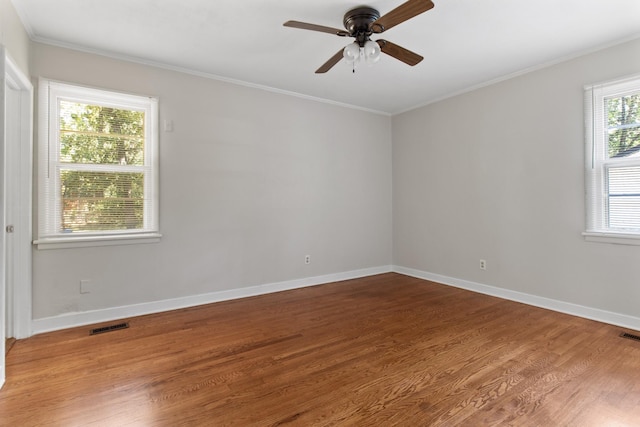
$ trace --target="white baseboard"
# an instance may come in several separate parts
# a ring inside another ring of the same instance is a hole
[[[157,301],[83,312],[66,313],[61,315],[33,320],[31,326],[32,335],[58,330],[138,316],[235,299],[312,286],[328,283],[364,277],[393,271],[391,266],[376,267],[280,282],[190,296]]]
[[[32,320],[31,328],[32,334],[36,334],[86,325],[117,320],[132,317],[229,300],[318,285],[328,283],[364,277],[393,271],[398,273],[455,287],[572,315],[589,319],[630,329],[640,332],[640,318],[551,299],[446,276],[396,265],[377,267],[261,285],[151,302],[84,312],[67,313],[62,315]]]
[[[402,274],[443,284],[501,298],[580,317],[639,331],[640,331],[640,318],[608,311],[574,304],[501,288],[491,286],[469,281],[394,265],[392,271]]]

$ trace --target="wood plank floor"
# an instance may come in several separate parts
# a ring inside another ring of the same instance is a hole
[[[392,273],[377,276],[129,319],[130,329],[89,336],[90,326],[45,334],[16,342],[7,359],[7,381],[0,393],[0,426],[278,426],[282,425],[309,426],[341,425],[352,426],[486,426],[501,425],[546,426],[640,426],[640,342],[619,337],[621,328],[503,300]]]

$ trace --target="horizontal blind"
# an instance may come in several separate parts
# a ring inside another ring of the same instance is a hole
[[[608,228],[614,230],[640,232],[640,166],[623,167],[607,167],[606,173],[608,188]]]
[[[44,80],[47,92],[48,128],[46,177],[41,180],[43,188],[39,199],[40,207],[39,239],[47,238],[96,235],[158,232],[157,167],[157,101],[152,98],[129,95],[79,87]]]

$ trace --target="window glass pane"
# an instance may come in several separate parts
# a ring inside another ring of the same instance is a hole
[[[609,204],[609,227],[613,229],[640,231],[640,196],[626,196],[624,197],[610,197]]]
[[[141,173],[95,172],[68,170],[60,170],[61,184],[62,205],[61,232],[72,232],[93,231],[139,229],[143,228],[144,194],[143,189],[145,176]]]
[[[633,94],[633,95],[611,98],[606,98],[608,145],[608,153],[610,158],[618,158],[634,156],[640,157],[640,94]]]
[[[144,112],[99,106],[61,100],[59,106],[60,154],[60,161],[66,163],[105,164],[144,165]]]
[[[619,167],[619,168],[608,168],[609,208],[609,227],[619,229],[629,229],[640,230],[640,167]]]

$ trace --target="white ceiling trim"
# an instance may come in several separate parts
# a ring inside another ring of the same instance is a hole
[[[129,62],[204,78],[241,86],[265,91],[294,97],[317,102],[345,108],[358,110],[375,114],[386,116],[392,116],[392,113],[375,110],[331,100],[285,90],[226,77],[191,69],[180,67],[136,57],[88,48],[36,36],[30,39],[35,42],[76,51],[105,57],[117,60]]]
[[[395,112],[391,113],[391,116],[397,115],[434,104],[450,98],[474,91],[486,87],[524,75],[565,62],[593,53],[638,39],[640,39],[640,31],[639,33],[627,38],[610,43],[607,43],[578,52],[540,64],[517,71],[500,77],[447,94],[424,103]]]
[[[36,36],[29,33],[30,39],[35,42],[114,59],[181,73],[241,86],[294,97],[344,108],[352,109],[390,117],[434,104],[450,98],[464,94],[505,81],[595,52],[629,42],[640,38],[640,32],[627,38],[588,49],[547,62],[530,67],[450,93],[424,103],[394,112],[384,112],[322,98],[239,80],[191,69],[171,65],[116,53],[97,50]]]

